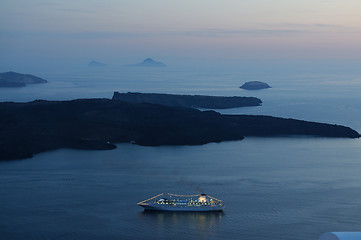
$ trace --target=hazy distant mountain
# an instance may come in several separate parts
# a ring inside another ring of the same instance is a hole
[[[263,82],[257,81],[249,81],[251,82],[247,82],[243,84],[240,88],[248,90],[257,90],[262,89],[271,88],[268,84]]]
[[[28,74],[22,74],[9,71],[11,72],[0,73],[0,87],[23,87],[27,84],[45,83],[48,81],[47,80]]]
[[[155,61],[153,59],[149,58],[148,58],[143,61],[143,62],[135,64],[126,65],[126,66],[131,67],[166,67],[166,65],[164,63]]]
[[[89,67],[103,67],[108,65],[97,61],[90,61],[88,64]]]

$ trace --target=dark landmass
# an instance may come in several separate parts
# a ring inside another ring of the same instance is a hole
[[[89,67],[104,67],[108,65],[100,62],[94,61],[90,61],[88,64]]]
[[[180,95],[170,94],[148,93],[124,93],[114,92],[112,100],[119,100],[127,102],[140,103],[146,103],[157,104],[174,107],[186,107],[197,108],[216,109],[220,109],[235,108],[247,106],[260,106],[262,102],[260,99],[253,97],[221,97],[215,96],[193,95]]]
[[[149,58],[145,59],[143,62],[136,64],[127,65],[125,66],[132,67],[166,67],[166,65],[164,63],[155,61],[153,59]]]
[[[243,84],[240,88],[247,90],[258,90],[262,89],[271,88],[268,84],[263,82],[257,81],[249,81],[251,82],[247,82]]]
[[[24,87],[28,84],[46,83],[48,81],[47,80],[28,74],[22,74],[9,71],[11,72],[0,73],[0,87]]]
[[[37,153],[60,148],[93,149],[112,149],[116,147],[114,143],[131,142],[140,145],[149,146],[172,145],[195,145],[232,140],[239,140],[246,136],[308,135],[316,136],[358,138],[359,134],[350,128],[342,126],[263,116],[231,115],[222,115],[213,111],[200,111],[196,109],[172,107],[143,103],[131,103],[106,99],[80,99],[69,101],[37,101],[26,103],[0,103],[0,159],[5,160],[27,158]]]

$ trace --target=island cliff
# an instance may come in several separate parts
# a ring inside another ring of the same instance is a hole
[[[155,61],[151,58],[148,58],[143,61],[143,62],[135,64],[125,65],[128,67],[166,67],[166,64],[165,64],[161,62]]]
[[[37,153],[60,148],[93,149],[115,149],[114,143],[131,142],[136,144],[149,146],[172,145],[194,145],[231,140],[239,140],[246,136],[308,135],[316,136],[356,138],[360,136],[357,132],[347,127],[342,126],[263,116],[231,115],[222,115],[213,111],[200,111],[196,109],[188,108],[171,107],[144,103],[133,103],[103,99],[81,99],[69,101],[37,101],[26,103],[0,103],[0,160],[28,158]]]
[[[0,73],[0,87],[24,87],[28,84],[45,83],[47,82],[47,80],[28,74],[24,74],[13,72],[9,71],[11,72]]]
[[[94,61],[90,61],[88,64],[89,67],[105,67],[108,65],[97,61],[92,60]]]
[[[247,90],[257,90],[271,88],[268,84],[263,82],[257,81],[249,81],[251,82],[247,82],[243,84],[240,88]]]
[[[119,100],[127,102],[141,103],[145,103],[158,104],[167,106],[178,107],[204,108],[207,109],[220,109],[235,108],[249,106],[260,106],[262,102],[260,99],[253,97],[222,97],[216,96],[194,95],[180,95],[170,94],[148,93],[124,93],[114,92],[112,100]]]

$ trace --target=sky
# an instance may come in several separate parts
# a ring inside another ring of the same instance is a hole
[[[151,0],[4,0],[0,0],[0,63],[15,63],[21,61],[49,61],[58,59],[82,59],[111,61],[115,59],[155,57],[159,59],[172,57],[185,58],[242,59],[361,59],[361,0],[355,0]]]

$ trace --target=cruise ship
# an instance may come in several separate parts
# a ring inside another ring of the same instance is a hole
[[[224,205],[222,201],[209,195],[204,194],[190,195],[180,195],[168,193],[162,193],[160,194],[145,200],[138,203],[138,205],[144,208],[144,210],[163,211],[167,211],[200,212],[221,211],[224,209]]]

